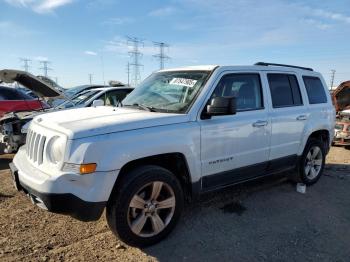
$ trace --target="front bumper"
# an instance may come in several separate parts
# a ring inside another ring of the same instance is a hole
[[[350,138],[336,137],[334,137],[333,142],[335,145],[348,146],[350,145]]]
[[[86,175],[67,174],[56,177],[51,177],[41,172],[29,163],[24,153],[24,150],[21,149],[16,155],[13,163],[10,164],[11,172],[16,189],[22,191],[29,196],[32,202],[38,206],[51,212],[68,215],[82,221],[93,221],[98,220],[101,216],[108,200],[111,191],[113,187],[116,176],[115,172],[103,172]]]
[[[41,193],[20,182],[18,178],[18,171],[16,167],[13,163],[10,163],[10,167],[15,186],[17,190],[22,191],[29,196],[33,204],[35,204],[40,207],[54,213],[69,215],[79,220],[84,221],[94,221],[99,219],[105,207],[106,202],[88,202],[84,201],[77,197],[72,194],[67,193],[63,194]]]

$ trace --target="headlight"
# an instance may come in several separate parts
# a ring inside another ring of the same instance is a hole
[[[64,152],[65,144],[63,139],[57,136],[54,136],[49,142],[47,149],[48,157],[51,162],[55,164],[56,164],[63,160],[63,156]]]

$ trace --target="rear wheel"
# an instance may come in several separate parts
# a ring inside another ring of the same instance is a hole
[[[143,166],[132,171],[126,175],[119,190],[115,190],[109,201],[106,214],[108,223],[113,232],[124,242],[130,245],[142,247],[154,244],[166,237],[172,231],[180,217],[183,206],[183,193],[180,184],[174,175],[169,171],[163,168],[156,166]]]
[[[324,143],[318,139],[310,138],[305,148],[300,160],[298,176],[300,181],[307,185],[311,185],[317,182],[322,175],[325,163],[325,152]]]

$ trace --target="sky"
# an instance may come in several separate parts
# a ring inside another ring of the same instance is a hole
[[[99,84],[113,80],[128,82],[127,63],[133,61],[128,53],[131,49],[126,37],[136,37],[144,41],[139,50],[144,54],[140,59],[142,79],[159,69],[159,62],[154,56],[159,50],[153,42],[163,42],[169,45],[165,50],[170,59],[165,62],[166,68],[194,65],[212,64],[225,65],[250,65],[260,61],[290,64],[311,67],[322,73],[327,83],[331,81],[331,70],[335,70],[334,87],[344,80],[350,80],[350,0],[321,1],[317,0],[267,0],[263,1],[239,0],[150,0],[144,1],[130,0],[126,1],[118,0],[0,0],[0,69],[7,68],[24,69],[20,58],[27,58],[31,60],[29,71],[36,75],[44,74],[39,61],[47,60],[51,62],[49,76],[65,88],[89,83],[89,74],[92,74],[92,83]]]

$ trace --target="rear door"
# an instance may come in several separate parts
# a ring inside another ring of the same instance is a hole
[[[295,165],[298,150],[302,140],[301,136],[302,136],[305,124],[309,116],[307,112],[299,82],[298,76],[294,73],[278,72],[267,72],[265,75],[269,88],[271,103],[270,113],[271,123],[271,140],[269,161],[271,159],[270,169],[286,168]]]

